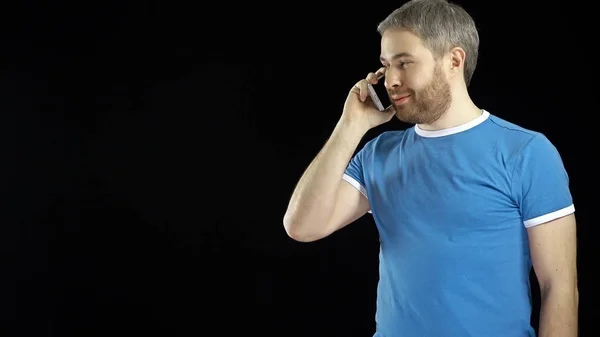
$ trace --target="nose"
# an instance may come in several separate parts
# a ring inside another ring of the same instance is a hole
[[[386,72],[384,84],[386,88],[391,90],[402,86],[402,80],[400,72],[391,70],[392,69],[388,69],[388,71]]]

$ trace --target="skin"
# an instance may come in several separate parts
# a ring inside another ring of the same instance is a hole
[[[284,228],[289,236],[300,242],[310,242],[321,239],[344,227],[364,215],[369,209],[369,202],[358,190],[343,180],[342,176],[358,144],[368,130],[390,120],[395,116],[400,120],[415,124],[423,130],[440,130],[464,124],[481,115],[481,110],[473,102],[468,93],[463,73],[466,54],[462,48],[453,48],[437,60],[417,36],[406,30],[394,29],[383,33],[381,41],[381,68],[375,72],[370,73],[353,87],[347,97],[342,115],[330,138],[306,170],[296,186],[284,218]],[[532,262],[540,285],[542,298],[540,325],[540,337],[576,337],[578,329],[578,299],[576,253],[576,222],[573,214],[528,229]],[[368,97],[367,83],[377,84],[382,76],[386,77],[384,83],[393,104],[384,112],[378,111]],[[394,102],[395,96],[411,95],[402,102]]]
[[[436,59],[430,51],[417,36],[406,30],[396,29],[384,32],[381,41],[381,54],[380,59],[383,66],[378,72],[385,75],[384,83],[392,101],[395,95],[410,95],[407,101],[400,105],[393,103],[397,118],[403,121],[416,124],[423,130],[439,130],[461,125],[479,116],[482,112],[470,99],[464,79],[463,70],[466,53],[460,48],[453,48],[440,59]],[[375,84],[376,76],[370,75],[367,80]]]

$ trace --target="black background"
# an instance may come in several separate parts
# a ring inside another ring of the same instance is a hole
[[[324,3],[199,3],[102,1],[98,2],[18,2],[18,8],[2,9],[1,89],[0,118],[5,197],[0,246],[2,251],[1,336],[107,336],[126,335],[193,336],[254,334],[280,336],[368,336],[373,335],[378,258],[378,236],[370,215],[324,240],[306,245],[287,238],[281,222],[296,181],[333,131],[349,87],[379,66],[379,36],[375,29],[379,21],[404,2],[346,2],[326,8]],[[460,1],[476,20],[481,36],[480,60],[470,90],[476,104],[502,118],[546,134],[561,153],[571,179],[578,220],[581,336],[593,336],[595,243],[596,166],[595,95],[592,91],[597,56],[592,51],[589,10],[581,6],[552,6],[547,2],[520,2]],[[408,127],[393,121],[367,133],[363,143],[385,130]],[[534,325],[539,311],[539,292],[534,282]]]

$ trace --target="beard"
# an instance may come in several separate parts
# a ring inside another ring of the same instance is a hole
[[[397,118],[404,122],[412,124],[431,124],[438,120],[448,109],[452,101],[449,82],[445,80],[441,65],[437,64],[435,68],[432,79],[426,87],[417,91],[410,90],[410,100],[404,104],[400,105],[393,104],[395,109]],[[387,91],[391,101],[393,91]]]

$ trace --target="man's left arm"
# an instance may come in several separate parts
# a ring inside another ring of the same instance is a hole
[[[557,148],[542,134],[536,134],[522,149],[515,164],[512,182],[512,191],[521,213],[528,234],[531,257],[534,271],[540,284],[541,300],[541,309],[539,325],[539,337],[578,337],[578,303],[576,237],[575,209],[569,186],[569,178]]]
[[[552,221],[527,228],[533,267],[540,286],[541,298],[541,308],[539,324],[539,337],[578,337],[578,304],[579,300],[578,293],[576,245],[576,222],[574,213]]]

